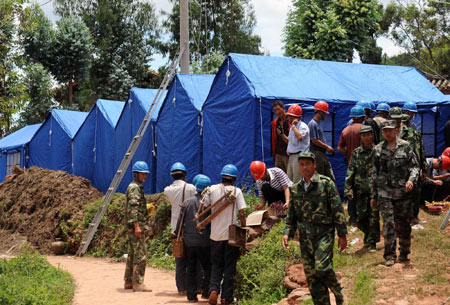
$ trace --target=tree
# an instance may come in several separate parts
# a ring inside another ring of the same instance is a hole
[[[251,5],[249,0],[232,0],[228,1],[212,0],[195,0],[190,2],[190,30],[190,43],[191,59],[194,61],[202,60],[202,57],[209,53],[219,53],[226,54],[232,52],[251,54],[261,54],[260,48],[261,38],[253,33],[256,22],[253,6]],[[170,38],[169,42],[162,49],[172,57],[177,49],[179,44],[179,8],[178,1],[171,0],[174,5],[171,12],[163,23],[164,28],[168,31]]]
[[[26,99],[27,99],[26,88],[20,73],[20,68],[24,65],[23,55],[23,51],[21,47],[19,33],[17,24],[19,19],[23,17],[23,7],[24,1],[18,0],[2,0],[0,3],[0,94],[0,136],[8,135],[13,123],[13,115],[21,110]]]
[[[192,64],[192,69],[194,73],[199,74],[215,74],[217,73],[225,58],[225,54],[214,52],[216,53],[210,53],[204,56],[203,56],[202,60],[194,61]]]
[[[376,46],[375,38],[383,31],[380,24],[382,20],[382,6],[375,0],[293,0],[293,8],[289,13],[284,31],[285,55],[296,57],[314,59],[352,62],[354,50],[359,51],[362,62],[378,63],[381,59],[381,49]]]
[[[406,51],[405,53],[412,58],[411,63],[415,66],[427,72],[434,74],[450,75],[450,5],[437,1],[416,0],[412,1],[397,0],[396,2],[391,2],[386,9],[386,18],[392,25],[389,35],[394,41]]]
[[[29,99],[26,103],[23,111],[20,116],[20,127],[27,125],[39,123],[45,120],[47,114],[55,104],[54,103],[54,99],[52,87],[52,78],[50,73],[39,63],[27,66],[25,82]]]
[[[68,0],[56,0],[55,6],[57,14],[61,16],[71,16],[84,21],[93,37],[93,60],[88,84],[81,86],[86,88],[85,92],[97,93],[90,100],[98,98],[119,99],[124,100],[131,86],[148,86],[149,64],[154,51],[159,45],[159,28],[154,8],[151,3],[137,0],[80,0],[76,1]]]

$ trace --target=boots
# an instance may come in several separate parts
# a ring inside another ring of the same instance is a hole
[[[133,288],[133,291],[136,292],[152,292],[152,290],[148,288],[143,284],[134,283],[132,284]]]
[[[132,289],[133,287],[132,281],[125,281],[124,285],[124,289]]]

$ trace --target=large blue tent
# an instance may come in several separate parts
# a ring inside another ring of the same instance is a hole
[[[350,108],[359,100],[368,100],[376,103],[386,102],[392,105],[401,105],[405,102],[410,101],[417,103],[420,113],[416,119],[420,121],[428,156],[435,154],[441,149],[440,123],[443,118],[441,106],[444,107],[444,95],[414,68],[410,67],[344,63],[287,58],[236,54],[230,54],[224,61],[215,78],[208,97],[203,107],[203,171],[216,182],[219,180],[220,170],[225,163],[235,163],[239,171],[239,183],[251,181],[248,168],[252,160],[264,160],[272,167],[270,122],[274,117],[271,107],[272,102],[278,98],[286,104],[298,103],[305,109],[304,120],[308,123],[313,114],[311,108],[317,100],[324,100],[330,104],[330,114],[322,125],[327,136],[327,143],[336,148],[342,129],[347,125]],[[330,157],[337,180],[339,189],[342,190],[346,171],[346,167],[342,154],[336,153]]]
[[[29,144],[29,166],[36,166],[56,170],[63,170],[73,175],[73,163],[74,157],[73,144],[72,140],[85,119],[88,113],[75,111],[53,109],[48,115],[45,121],[33,137]]]
[[[23,168],[27,167],[28,154],[29,152],[28,145],[30,141],[34,135],[41,125],[42,124],[36,124],[32,125],[26,126],[19,130],[5,137],[0,140],[0,182],[4,181],[6,175],[11,174],[12,165],[17,165]]]
[[[132,88],[130,92],[129,97],[123,109],[117,124],[115,132],[116,141],[115,142],[115,164],[114,169],[117,170],[133,138],[136,134],[147,112],[150,108],[158,91],[157,89],[152,89]],[[126,192],[127,186],[133,179],[131,168],[133,163],[140,160],[147,162],[150,168],[150,173],[143,185],[146,193],[151,193],[155,192],[155,186],[156,178],[155,171],[156,165],[155,134],[155,125],[162,102],[165,98],[167,91],[162,94],[158,105],[154,111],[151,120],[137,151],[118,188],[118,192]]]
[[[169,185],[172,181],[170,174],[170,168],[172,164],[178,161],[183,163],[186,167],[187,171],[187,180],[190,181],[196,174],[200,173],[202,164],[201,155],[201,109],[209,91],[215,75],[187,74],[177,74],[174,78],[170,86],[166,97],[160,110],[156,126],[157,130],[157,167],[156,192],[162,192],[165,186]]]
[[[115,127],[124,106],[125,102],[98,99],[91,109],[87,117],[76,134],[73,141],[74,149],[74,174],[88,178],[92,183],[94,187],[106,192],[110,184],[115,173],[114,168],[114,143],[115,139],[114,135]]]

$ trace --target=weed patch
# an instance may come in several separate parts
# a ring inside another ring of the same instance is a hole
[[[45,258],[36,252],[32,253],[26,252],[18,257],[7,260],[0,260],[0,304],[23,305],[21,304],[52,305],[57,305],[70,304],[74,294],[75,286],[70,274],[54,267],[47,262]]]
[[[356,277],[354,284],[352,299],[349,303],[349,305],[366,305],[371,304],[373,297],[375,293],[376,284],[369,270],[367,268],[360,271]]]

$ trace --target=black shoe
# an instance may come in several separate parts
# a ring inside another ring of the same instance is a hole
[[[188,302],[191,303],[197,303],[198,302],[198,298],[196,297],[192,299],[188,299]]]
[[[407,256],[408,255],[403,255],[401,254],[398,259],[400,262],[408,262],[409,260]]]

